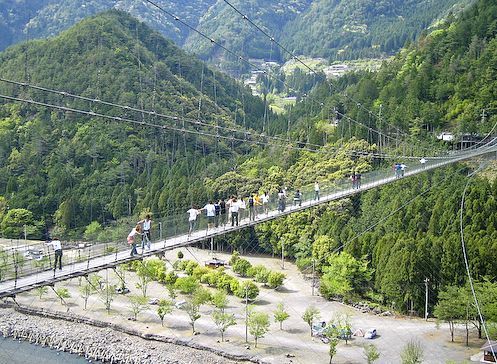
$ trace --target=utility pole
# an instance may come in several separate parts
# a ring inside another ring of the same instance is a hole
[[[312,263],[312,296],[314,296],[315,280],[315,261],[313,258]]]
[[[379,141],[379,145],[380,155],[382,151],[382,149],[384,146],[385,142],[383,139],[383,132],[381,131],[382,123],[381,117],[382,111],[382,104],[379,105],[378,122],[378,129],[380,130]]]
[[[424,281],[425,285],[425,320],[429,319],[428,318],[428,287],[429,279],[427,278],[426,277]]]
[[[281,240],[281,268],[284,269],[284,242],[285,241]]]
[[[245,289],[245,327],[245,342],[248,343],[248,286],[246,286]]]

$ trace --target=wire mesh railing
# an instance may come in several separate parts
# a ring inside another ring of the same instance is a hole
[[[209,226],[204,213],[198,217],[194,231],[189,235],[188,212],[155,219],[153,223],[151,250],[142,247],[138,240],[138,257],[151,255],[164,250],[192,244],[199,241],[250,226],[323,203],[351,195],[358,192],[377,187],[404,177],[416,174],[486,153],[495,152],[494,141],[481,148],[464,153],[457,153],[450,159],[436,159],[426,160],[425,163],[396,161],[403,169],[395,171],[391,166],[361,174],[360,180],[353,182],[349,175],[326,183],[320,183],[318,200],[313,183],[300,188],[301,195],[296,199],[295,190],[287,191],[284,209],[277,193],[270,194],[268,205],[254,205],[255,216],[251,217],[250,206],[240,210],[239,222],[238,226],[232,226],[228,208],[226,213],[215,218],[213,226]],[[130,247],[126,241],[127,233],[123,233],[122,239],[110,242],[68,241],[63,241],[62,271],[54,270],[55,254],[51,246],[43,242],[31,243],[19,240],[12,240],[10,246],[0,251],[0,291],[7,287],[18,287],[18,281],[24,277],[32,277],[33,281],[97,268],[106,265],[116,265],[134,258],[130,256]],[[131,224],[121,230],[128,233],[135,225]]]

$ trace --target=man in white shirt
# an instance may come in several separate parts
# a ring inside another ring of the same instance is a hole
[[[194,208],[193,204],[191,208],[187,212],[189,215],[189,231],[188,236],[190,236],[195,227],[196,223],[197,216],[200,214],[199,210]]]
[[[54,271],[55,271],[57,267],[57,262],[59,266],[59,270],[63,269],[62,268],[62,249],[61,242],[58,238],[54,237],[47,245],[51,245],[53,247],[54,251]]]
[[[420,160],[420,162],[422,166],[423,170],[425,167],[425,165],[427,161],[423,156]]]
[[[238,213],[239,215],[239,210],[241,206],[240,202],[238,201],[236,197],[233,197],[230,207],[231,215],[231,226],[235,226],[235,222],[237,227],[239,224]]]
[[[320,197],[320,187],[318,181],[316,181],[314,185],[314,192],[315,190],[314,200],[315,200],[319,201]]]
[[[215,222],[215,206],[212,201],[208,201],[210,202],[201,209],[206,211],[206,215],[208,220],[208,229],[212,228]]]
[[[145,219],[138,222],[137,224],[141,224],[142,226],[142,249],[145,249],[145,245],[149,251],[150,250],[151,244],[151,222],[152,224],[151,215],[147,214]]]

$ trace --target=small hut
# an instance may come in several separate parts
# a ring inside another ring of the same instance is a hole
[[[483,359],[482,362],[492,363],[496,363],[495,357],[497,357],[497,341],[488,341],[486,344],[481,347],[481,349],[484,353]]]

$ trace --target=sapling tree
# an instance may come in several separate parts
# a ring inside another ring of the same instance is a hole
[[[248,328],[251,335],[254,336],[255,343],[255,347],[257,347],[258,341],[259,339],[264,337],[264,335],[268,332],[270,324],[269,315],[265,313],[261,312],[256,312],[254,311],[249,314],[248,320]]]
[[[195,334],[195,322],[201,317],[200,310],[200,306],[206,303],[211,299],[210,294],[205,288],[201,287],[197,287],[197,288],[192,295],[187,301],[183,308],[188,315],[190,319],[190,323],[192,327],[192,333]]]
[[[65,299],[67,299],[71,297],[71,295],[68,289],[64,287],[60,287],[62,288],[59,288],[55,291],[61,302],[61,304],[65,305]]]
[[[168,314],[172,313],[174,305],[173,301],[165,299],[161,299],[158,304],[157,313],[161,321],[161,325],[164,326],[163,321],[164,323],[164,317]]]
[[[380,355],[380,354],[376,346],[372,344],[371,344],[364,346],[364,356],[367,362],[367,364],[372,364],[377,360],[379,359]]]
[[[401,353],[401,360],[402,364],[418,364],[422,363],[423,355],[423,350],[421,346],[418,342],[410,341],[404,347]]]
[[[36,293],[40,300],[42,299],[42,296],[48,293],[48,288],[45,286],[40,286],[42,287],[38,287],[35,289]]]
[[[275,322],[278,322],[280,327],[280,330],[282,330],[282,323],[290,317],[289,313],[285,310],[285,307],[283,303],[279,303],[277,306],[277,308],[273,313]]]
[[[231,326],[236,325],[236,322],[234,314],[232,314],[224,312],[224,309],[215,309],[212,314],[212,317],[214,322],[221,334],[221,341],[224,342],[224,334],[227,329]]]
[[[87,302],[90,296],[97,292],[98,292],[102,278],[99,276],[95,274],[90,274],[92,275],[89,275],[85,284],[81,285],[79,289],[80,293],[80,296],[83,298],[84,302],[84,310],[88,309],[87,308]]]
[[[107,282],[103,287],[98,293],[98,295],[99,299],[103,302],[106,310],[108,314],[110,313],[111,305],[114,299],[116,292],[115,293],[116,287],[117,286],[113,285],[112,285]]]
[[[310,332],[311,336],[313,336],[312,327],[313,322],[319,318],[320,316],[320,312],[317,308],[313,306],[309,306],[305,311],[302,317],[303,320],[308,324],[310,328]]]
[[[144,309],[147,307],[147,298],[142,296],[134,295],[132,295],[128,297],[130,306],[130,310],[133,315],[133,317],[136,321],[137,317],[138,313],[139,313]]]

